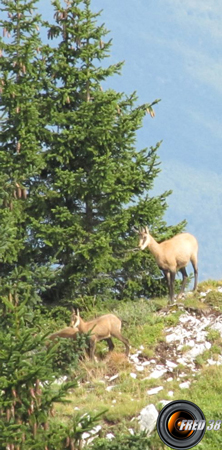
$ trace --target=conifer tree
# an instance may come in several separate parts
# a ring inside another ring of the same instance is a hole
[[[59,271],[55,288],[58,298],[67,297],[100,297],[104,299],[112,297],[122,298],[127,296],[133,298],[155,292],[161,284],[155,277],[160,273],[148,252],[131,253],[130,249],[135,246],[137,238],[131,230],[133,225],[148,224],[157,232],[165,233],[165,238],[174,232],[167,229],[163,216],[169,191],[154,199],[149,193],[159,170],[157,152],[159,145],[139,151],[136,147],[136,132],[142,125],[143,119],[147,113],[154,117],[153,106],[158,100],[138,106],[135,92],[128,96],[103,87],[103,83],[109,77],[121,72],[122,63],[101,67],[99,63],[109,55],[111,40],[105,42],[107,31],[104,26],[97,24],[99,14],[93,13],[90,8],[90,0],[66,0],[64,7],[59,0],[53,1],[55,12],[55,24],[48,25],[48,38],[54,40],[46,60],[47,72],[49,79],[46,96],[52,99],[48,109],[49,132],[44,143],[45,148],[46,166],[42,173],[42,179],[45,184],[44,203],[36,201],[37,218],[33,222],[33,227],[43,243],[42,250],[42,259],[46,260],[50,257],[57,257]],[[44,298],[56,299],[53,291],[49,290]]]
[[[52,24],[45,23],[52,46],[42,44],[38,29],[42,22],[35,10],[37,0],[3,0],[1,24],[4,36],[0,41],[1,136],[0,143],[1,186],[0,191],[0,232],[2,239],[0,269],[2,295],[28,295],[34,302],[38,294],[47,299],[84,297],[121,298],[128,296],[134,298],[156,292],[163,285],[155,278],[159,273],[148,252],[133,253],[129,250],[136,245],[136,237],[131,230],[133,225],[146,224],[153,226],[154,234],[165,233],[165,237],[182,228],[167,229],[163,217],[168,193],[152,199],[149,194],[159,170],[157,152],[159,144],[149,149],[137,150],[136,145],[136,132],[141,126],[146,114],[154,115],[153,106],[157,101],[138,106],[135,92],[129,96],[104,88],[103,83],[108,77],[121,73],[122,63],[101,68],[100,64],[109,54],[111,41],[105,42],[107,31],[104,26],[97,24],[99,14],[92,13],[89,0],[66,1],[63,7],[58,0],[53,1],[56,21]]]
[[[71,422],[65,424],[59,423],[52,417],[56,416],[55,407],[58,402],[67,402],[68,389],[76,387],[77,381],[68,382],[64,381],[61,385],[55,384],[58,374],[53,363],[57,350],[57,346],[49,347],[45,345],[45,336],[40,332],[38,327],[29,327],[30,314],[27,310],[27,301],[21,301],[19,305],[2,298],[5,308],[4,314],[0,315],[0,387],[0,449],[5,450],[61,450],[65,448],[68,450],[81,449],[82,434],[86,431],[91,430],[97,421],[99,415],[95,416],[89,414],[85,417],[73,416]]]
[[[0,256],[0,273],[1,281],[0,294],[21,294],[21,296],[32,294],[30,298],[34,303],[37,292],[46,280],[46,264],[43,270],[38,263],[38,256],[39,246],[31,233],[31,216],[33,212],[32,204],[33,190],[37,181],[40,192],[38,177],[44,166],[44,161],[42,149],[42,137],[45,127],[43,118],[44,104],[43,99],[44,61],[40,51],[41,45],[41,40],[39,36],[40,15],[36,13],[36,0],[25,1],[21,0],[1,0],[1,9],[0,26],[3,31],[3,36],[0,40],[0,91],[1,95],[0,116],[0,237],[1,241]]]

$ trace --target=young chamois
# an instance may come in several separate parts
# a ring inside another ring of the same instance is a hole
[[[194,270],[194,286],[193,290],[195,291],[197,286],[198,268],[197,263],[198,243],[195,237],[188,233],[181,233],[168,240],[158,243],[156,241],[150,234],[147,226],[139,230],[133,229],[139,233],[140,238],[138,246],[142,251],[147,247],[153,255],[156,261],[158,266],[163,272],[168,284],[170,300],[172,303],[174,299],[174,284],[176,272],[180,271],[183,278],[179,298],[184,291],[185,286],[188,275],[185,268],[190,261]]]
[[[78,328],[72,327],[66,327],[66,328],[59,330],[59,331],[52,334],[48,336],[48,339],[53,340],[54,340],[58,337],[64,338],[75,339],[76,339],[76,336],[79,331]]]
[[[73,309],[71,320],[71,326],[72,326],[78,329],[79,333],[90,333],[90,358],[94,359],[95,348],[97,342],[105,339],[111,352],[114,348],[114,345],[112,341],[111,337],[115,337],[124,343],[126,348],[126,355],[129,356],[129,343],[127,339],[122,336],[121,331],[121,320],[112,314],[103,315],[88,322],[84,322],[80,316],[78,309],[76,313]]]

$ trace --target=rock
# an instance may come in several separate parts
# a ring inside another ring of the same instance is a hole
[[[209,342],[204,342],[206,343],[197,344],[189,351],[184,354],[184,359],[190,360],[195,359],[198,355],[202,354],[205,350],[207,350],[211,348],[211,343]]]
[[[117,375],[113,375],[113,376],[109,378],[109,381],[112,381],[119,377],[119,374],[115,374]]]
[[[158,369],[154,370],[149,376],[148,379],[155,378],[153,379],[157,379],[159,378],[167,372],[167,369],[163,369],[159,370]]]
[[[170,361],[166,360],[166,365],[169,369],[173,369],[177,367],[179,365],[175,363]]]
[[[185,358],[181,357],[177,359],[177,361],[179,364],[186,365],[187,360],[186,362]]]
[[[60,385],[67,381],[67,376],[62,376],[64,377],[61,377],[57,379],[56,378],[54,382],[59,385]]]
[[[174,393],[173,391],[169,391],[167,395],[170,397],[173,397]]]
[[[153,388],[147,391],[147,394],[150,395],[154,395],[161,391],[162,389],[163,391],[163,387],[161,386],[159,387]]]
[[[141,365],[135,365],[135,368],[136,370],[142,372],[140,371],[144,371],[144,367]]]
[[[182,378],[187,375],[183,372],[180,374],[179,373],[179,378]]]
[[[129,358],[130,362],[132,362],[138,364],[140,363],[139,359],[137,355],[138,354],[133,354],[135,355],[130,355]]]
[[[216,361],[212,359],[208,359],[207,362],[209,365],[216,365],[217,362]]]
[[[136,379],[137,378],[137,374],[134,373],[130,373],[131,378]]]
[[[84,440],[88,439],[91,435],[87,432],[84,432],[82,435],[82,439]]]
[[[212,359],[208,359],[207,361],[209,366],[210,365],[218,365],[216,366],[222,365],[222,358],[220,354],[217,361],[216,361]]]
[[[184,314],[180,316],[179,320],[181,323],[185,323],[190,320],[188,319],[190,318],[189,314]]]
[[[222,337],[222,322],[219,322],[219,321],[215,323],[211,326],[212,329],[218,331]]]
[[[174,342],[178,340],[180,340],[180,336],[175,333],[173,333],[171,334],[166,336],[166,343],[169,343]]]
[[[195,342],[192,338],[187,344],[188,346],[193,347],[195,346]]]
[[[162,406],[163,407],[172,402],[170,401],[172,400],[160,400],[159,402]]]
[[[91,431],[92,434],[98,433],[101,429],[102,431],[102,426],[100,425],[98,425],[94,427]]]
[[[83,442],[83,446],[92,442],[97,436],[99,432],[102,428],[101,425],[98,425],[96,426],[88,432],[84,432],[82,435]]]
[[[155,428],[158,415],[158,411],[157,410],[153,404],[151,404],[142,409],[138,418],[139,427],[141,431],[146,431],[147,436],[149,436]]]
[[[184,382],[180,384],[179,383],[179,387],[182,389],[186,389],[189,388],[190,384],[190,381],[186,381],[188,382]]]
[[[111,440],[115,438],[115,437],[112,433],[108,433],[106,436],[106,440],[107,439]]]
[[[114,385],[112,386],[108,386],[106,389],[106,391],[110,392],[111,390],[117,386],[118,385]]]
[[[206,342],[205,341],[207,335],[207,332],[201,332],[203,333],[199,333],[196,337],[196,343]]]

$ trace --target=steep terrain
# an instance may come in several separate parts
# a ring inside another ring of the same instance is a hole
[[[129,359],[125,357],[121,343],[117,343],[117,349],[112,355],[107,355],[107,348],[102,343],[98,347],[97,356],[98,360],[96,364],[88,360],[83,360],[75,373],[79,378],[79,386],[69,397],[70,405],[57,407],[62,421],[76,412],[81,415],[91,411],[98,413],[105,411],[99,428],[93,431],[93,441],[98,434],[111,439],[120,432],[134,434],[141,430],[141,410],[151,404],[159,411],[169,401],[180,399],[188,399],[200,406],[206,416],[206,420],[220,420],[218,406],[221,402],[222,376],[222,359],[221,355],[222,345],[222,283],[200,284],[198,293],[194,295],[188,293],[183,301],[172,306],[167,305],[167,299],[157,299],[147,302],[141,301],[133,304],[127,303],[114,306],[114,312],[123,319],[123,332],[130,340],[132,346]],[[198,447],[205,449],[220,448],[222,441],[219,433],[206,432],[204,439],[204,447]],[[152,449],[162,448],[158,434],[154,430],[150,437],[150,444]],[[85,438],[85,445],[92,437],[90,432]]]

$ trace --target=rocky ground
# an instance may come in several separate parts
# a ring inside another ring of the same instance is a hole
[[[147,390],[147,406],[140,412],[139,416],[132,419],[138,421],[140,430],[146,430],[148,435],[152,432],[155,427],[158,414],[157,410],[153,403],[155,403],[155,395],[163,389],[166,394],[167,382],[177,379],[178,385],[181,389],[188,389],[191,385],[195,377],[201,369],[198,363],[197,358],[212,347],[212,343],[208,339],[209,333],[215,330],[222,338],[222,316],[217,308],[197,309],[191,307],[185,309],[184,303],[177,303],[171,306],[161,310],[158,314],[163,315],[171,314],[180,310],[181,314],[176,326],[165,328],[162,342],[159,343],[155,350],[155,356],[149,359],[145,353],[142,345],[135,351],[130,353],[129,360],[132,368],[130,372],[130,378],[141,381],[149,379],[157,380],[155,384],[152,388]],[[110,391],[118,387],[118,379],[121,375],[117,373],[112,376],[106,376],[104,380],[106,390]],[[99,425],[89,433],[84,433],[83,438],[85,443],[89,442],[97,436],[101,428]],[[212,357],[206,360],[206,365],[222,365],[222,355],[216,354],[215,359]],[[169,390],[167,393],[167,400],[163,399],[157,403],[162,403],[162,407],[174,399],[174,392]],[[203,303],[209,290],[199,294],[199,298]],[[111,440],[114,436],[113,433],[108,433],[106,437]],[[129,433],[134,434],[133,429],[129,427]],[[222,293],[222,288],[218,286],[217,291]]]

